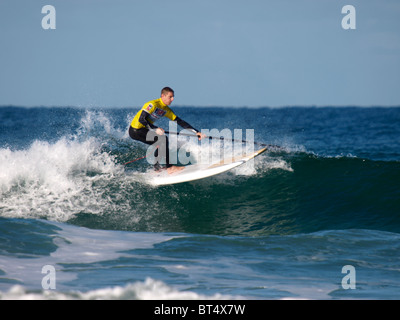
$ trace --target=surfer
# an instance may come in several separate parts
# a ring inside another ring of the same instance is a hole
[[[169,106],[174,99],[174,91],[169,87],[164,87],[161,92],[161,97],[157,99],[146,102],[133,119],[129,128],[129,134],[132,139],[137,140],[150,145],[157,143],[157,149],[155,152],[155,157],[158,158],[159,149],[161,153],[160,158],[164,158],[168,174],[184,169],[182,168],[184,167],[174,166],[169,162],[169,146],[168,139],[165,135],[165,131],[161,128],[154,125],[155,121],[165,116],[172,121],[176,121],[178,125],[179,125],[185,129],[192,131],[197,135],[199,140],[205,137],[205,135],[180,118],[176,116]],[[151,131],[155,132],[155,137],[148,139],[147,135]],[[155,163],[155,169],[157,170],[161,169],[160,163]]]

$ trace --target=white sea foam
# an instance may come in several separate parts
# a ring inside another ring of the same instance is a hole
[[[93,111],[87,110],[85,115],[80,121],[80,127],[78,130],[78,136],[83,136],[88,133],[93,132],[97,135],[102,132],[117,139],[128,138],[128,127],[123,130],[119,129],[107,115],[100,111]],[[128,123],[128,117],[127,122]]]
[[[3,300],[224,300],[243,299],[243,297],[218,294],[210,295],[204,295],[189,291],[182,291],[173,287],[169,286],[163,282],[149,278],[144,281],[140,281],[122,286],[108,287],[85,292],[73,291],[59,292],[55,290],[43,290],[39,292],[35,291],[29,290],[20,285],[16,285],[12,287],[6,292],[0,292],[0,299]]]
[[[112,175],[120,174],[122,170],[108,153],[99,151],[101,145],[96,139],[90,138],[82,142],[61,138],[58,142],[52,143],[41,141],[35,141],[27,150],[20,150],[0,149],[0,195],[2,199],[0,207],[2,216],[21,217],[44,217],[61,221],[67,220],[73,214],[80,211],[84,208],[95,212],[101,207],[102,203],[100,195],[101,189],[92,187],[97,180],[99,184],[103,180],[111,179]]]

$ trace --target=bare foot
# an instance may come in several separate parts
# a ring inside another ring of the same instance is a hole
[[[184,166],[172,166],[168,168],[167,169],[168,174],[172,174],[180,171],[184,169]]]

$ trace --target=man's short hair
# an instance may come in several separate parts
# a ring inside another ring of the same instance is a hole
[[[174,94],[174,90],[172,88],[168,87],[164,87],[161,91],[161,95],[168,94],[166,93],[171,92],[173,94]]]

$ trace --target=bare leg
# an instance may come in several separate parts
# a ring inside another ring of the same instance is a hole
[[[170,166],[172,167],[168,167],[167,170],[168,174],[172,174],[180,171],[184,169],[184,166]]]

